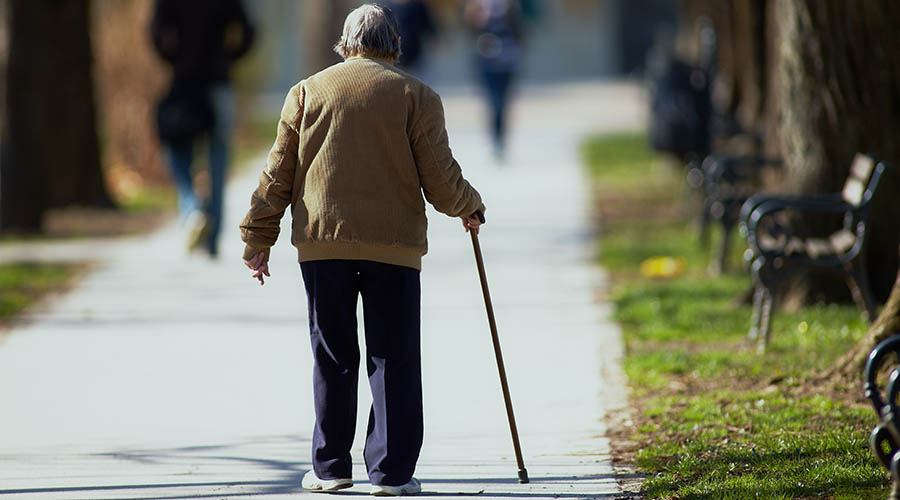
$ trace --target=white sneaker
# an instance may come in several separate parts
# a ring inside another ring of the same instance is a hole
[[[205,215],[201,211],[195,210],[188,215],[184,222],[187,248],[189,253],[194,252],[204,244],[209,232],[209,221]]]
[[[416,478],[412,478],[409,482],[401,486],[373,485],[371,487],[370,494],[376,496],[392,496],[415,495],[421,492],[421,483]]]
[[[344,479],[334,479],[330,480],[320,479],[313,470],[309,470],[304,476],[301,483],[303,489],[311,491],[321,491],[325,492],[330,491],[334,491],[352,487],[353,485],[352,479],[348,478]]]

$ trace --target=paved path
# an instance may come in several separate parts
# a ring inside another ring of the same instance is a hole
[[[174,227],[124,243],[72,292],[30,315],[29,321],[0,339],[0,499],[189,498],[279,498],[301,494],[299,480],[308,469],[312,423],[310,361],[304,298],[294,252],[285,238],[273,250],[271,279],[263,288],[254,285],[240,264],[237,230],[227,231],[220,262],[182,256],[178,229]],[[527,89],[517,105],[511,156],[503,166],[493,165],[481,132],[481,105],[463,92],[445,94],[451,142],[468,178],[484,195],[489,217],[481,238],[527,466],[533,483],[519,486],[470,241],[455,220],[430,212],[430,247],[423,271],[423,355],[427,435],[417,474],[430,496],[478,495],[484,498],[614,498],[618,490],[611,470],[602,420],[605,412],[624,403],[620,335],[596,291],[604,286],[602,273],[593,265],[587,185],[577,161],[576,144],[584,132],[639,127],[641,120],[640,97],[630,85],[583,84]],[[230,184],[226,228],[234,228],[245,209],[256,174]],[[355,460],[360,461],[368,393],[363,380]],[[358,484],[344,495],[368,492],[361,462],[353,472]]]

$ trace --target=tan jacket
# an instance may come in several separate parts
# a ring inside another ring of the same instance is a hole
[[[369,260],[421,269],[421,258],[427,251],[424,196],[437,210],[451,216],[467,216],[484,209],[479,193],[466,181],[449,147],[440,97],[426,85],[384,61],[356,56],[309,77],[290,90],[282,111],[275,143],[270,152],[258,186],[252,196],[250,209],[240,226],[245,247],[244,259],[269,250],[278,237],[280,221],[288,204],[292,206],[292,244],[297,248],[300,262],[327,259]]]

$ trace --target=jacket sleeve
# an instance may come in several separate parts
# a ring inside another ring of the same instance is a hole
[[[281,220],[287,207],[291,204],[294,178],[298,158],[299,136],[298,130],[303,108],[303,83],[301,82],[288,93],[281,114],[278,126],[276,141],[270,151],[257,188],[251,196],[250,208],[240,225],[242,239],[246,245],[243,257],[248,260],[261,251],[268,261],[269,250],[274,244],[279,234]]]
[[[485,207],[479,194],[462,175],[462,171],[458,163],[453,157],[449,146],[442,104],[438,95],[429,89],[423,97],[417,119],[411,131],[411,146],[423,192],[427,201],[439,211],[452,217],[473,215],[477,210],[484,213]]]

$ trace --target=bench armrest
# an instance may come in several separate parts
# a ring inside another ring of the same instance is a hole
[[[841,193],[834,193],[815,196],[793,195],[781,195],[766,193],[758,193],[749,197],[742,205],[739,217],[740,231],[747,238],[749,234],[751,219],[756,211],[765,205],[764,213],[757,216],[757,221],[765,215],[789,208],[812,211],[819,211],[832,212],[831,207],[835,207],[834,212],[845,212],[852,208],[843,201]]]
[[[818,196],[778,197],[762,196],[756,195],[748,199],[742,208],[740,230],[747,240],[754,253],[758,255],[765,253],[761,247],[757,239],[759,225],[762,220],[788,209],[792,209],[810,213],[824,213],[845,214],[853,211],[858,208],[845,202],[839,193],[827,195]],[[858,232],[865,228],[856,228]]]
[[[782,198],[769,198],[761,201],[750,213],[750,219],[759,218],[781,211],[788,209],[792,209],[809,212],[826,213],[841,213],[853,211],[856,207],[845,202],[839,193],[829,195],[806,197]]]

